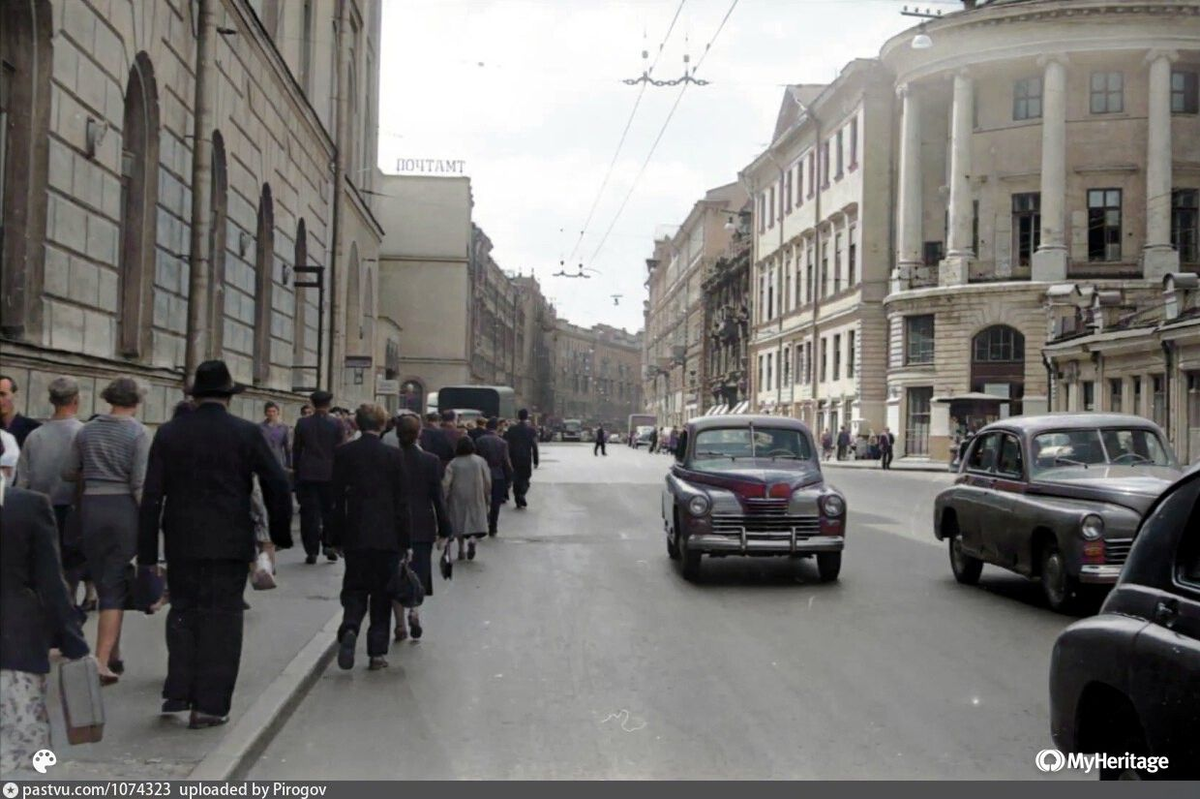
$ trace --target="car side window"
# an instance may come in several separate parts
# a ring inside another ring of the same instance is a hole
[[[996,464],[996,471],[1003,475],[1019,479],[1023,474],[1023,465],[1019,440],[1013,435],[1003,435]]]
[[[1193,501],[1188,520],[1182,532],[1178,550],[1176,556],[1176,574],[1178,581],[1200,591],[1200,496],[1196,496]]]
[[[969,471],[989,471],[993,466],[1000,439],[999,434],[992,433],[982,436],[973,447],[968,458],[967,467]]]

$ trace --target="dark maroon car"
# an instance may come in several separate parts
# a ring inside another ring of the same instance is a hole
[[[824,582],[838,579],[846,530],[846,497],[825,482],[811,431],[801,422],[781,416],[704,416],[686,424],[676,451],[676,460],[666,478],[661,502],[669,556],[680,561],[685,578],[699,577],[702,556],[770,556],[794,558],[816,557],[819,576]]]

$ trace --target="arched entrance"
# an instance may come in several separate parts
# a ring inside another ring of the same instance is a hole
[[[1025,372],[1025,343],[1023,333],[1009,325],[993,325],[980,331],[973,337],[971,351],[971,392],[997,397],[1001,402],[982,400],[977,403],[965,403],[957,422],[961,428],[975,429],[995,419],[1022,413]]]
[[[423,415],[425,406],[425,391],[424,386],[419,380],[411,379],[405,381],[400,388],[400,405],[404,409]]]

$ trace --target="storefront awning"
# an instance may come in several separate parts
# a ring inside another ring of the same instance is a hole
[[[970,392],[959,395],[933,397],[930,402],[939,403],[950,403],[958,401],[967,401],[974,402],[983,401],[999,403],[1012,402],[1011,398],[998,396],[981,392]]]

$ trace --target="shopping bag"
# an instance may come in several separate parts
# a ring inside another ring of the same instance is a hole
[[[439,561],[439,566],[442,577],[446,580],[452,580],[453,562],[450,556],[450,541],[448,540]]]
[[[255,567],[250,580],[252,589],[260,591],[273,589],[277,587],[272,571],[271,563],[269,554],[265,551],[259,552],[255,562]]]
[[[409,565],[407,560],[402,560],[390,580],[387,589],[390,597],[404,607],[409,609],[419,607],[423,602],[425,595],[424,587],[419,577]]]
[[[62,662],[59,671],[60,693],[67,737],[71,745],[99,742],[103,736],[105,717],[97,661],[92,657],[86,657],[78,660]]]

